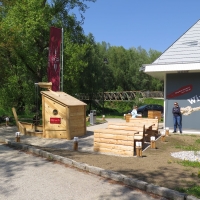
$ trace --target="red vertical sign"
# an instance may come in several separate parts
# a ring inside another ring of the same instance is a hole
[[[55,91],[59,91],[60,87],[60,55],[61,33],[61,29],[59,28],[51,27],[50,32],[49,50],[48,63],[48,81],[51,82],[52,82],[52,90]]]

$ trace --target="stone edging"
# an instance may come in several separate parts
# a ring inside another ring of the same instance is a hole
[[[46,158],[50,160],[54,160],[62,163],[94,174],[102,177],[111,179],[117,181],[122,182],[127,185],[137,188],[144,191],[170,199],[177,200],[199,200],[196,197],[183,193],[163,187],[160,187],[153,184],[150,184],[146,182],[137,179],[131,178],[130,178],[124,175],[110,170],[106,170],[98,167],[92,166],[89,165],[85,163],[81,163],[68,158],[63,157],[58,155],[55,155],[46,151],[41,150],[24,144],[15,142],[11,142],[10,140],[4,138],[0,138],[0,143],[5,143],[11,146],[20,148],[21,149]]]

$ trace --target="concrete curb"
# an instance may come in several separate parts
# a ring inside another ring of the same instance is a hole
[[[74,167],[103,177],[106,178],[113,179],[111,180],[122,182],[127,185],[134,187],[147,192],[164,197],[168,199],[179,200],[199,200],[196,197],[183,193],[163,187],[160,187],[137,179],[131,178],[119,173],[110,170],[106,170],[98,167],[87,165],[89,164],[82,163],[60,156],[38,149],[35,148],[31,146],[20,143],[14,142],[12,142],[7,139],[0,137],[0,142],[3,143],[22,149],[37,155],[41,156],[50,160],[54,160]]]
[[[188,198],[185,198],[186,196],[186,194],[175,191],[164,187],[160,187],[152,184],[148,184],[147,187],[146,191],[152,193],[156,194],[160,196],[166,197],[170,199],[183,200]]]
[[[189,195],[188,197],[187,195],[187,200],[199,200],[199,199],[193,196]]]

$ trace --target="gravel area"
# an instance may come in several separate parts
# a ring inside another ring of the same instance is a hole
[[[179,152],[175,152],[171,153],[171,156],[175,158],[181,159],[183,160],[196,161],[200,162],[200,151],[183,151]]]

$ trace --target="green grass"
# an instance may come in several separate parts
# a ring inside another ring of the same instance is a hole
[[[197,139],[194,143],[193,145],[189,145],[185,144],[181,145],[179,144],[175,145],[175,148],[187,151],[200,151],[200,144],[199,146],[200,142],[200,139]],[[186,137],[189,135],[185,135],[182,137]],[[194,136],[190,135],[192,137],[196,137],[198,136]]]
[[[196,151],[200,150],[200,148],[199,147],[194,145],[190,146],[180,145],[176,145],[175,148],[187,151]]]
[[[199,185],[195,185],[195,186],[185,189],[183,188],[179,188],[175,190],[185,193],[187,193],[188,195],[192,195],[198,198],[200,197],[200,186]]]
[[[144,106],[146,104],[156,104],[164,106],[164,100],[162,99],[155,99],[151,98],[148,98],[144,99],[144,104],[143,102]]]
[[[195,143],[200,144],[200,139],[199,139],[195,141]]]
[[[182,161],[178,161],[178,163],[186,167],[190,167],[199,168],[200,170],[200,161],[192,161],[184,160]]]
[[[197,135],[188,135],[192,137],[197,137]]]

